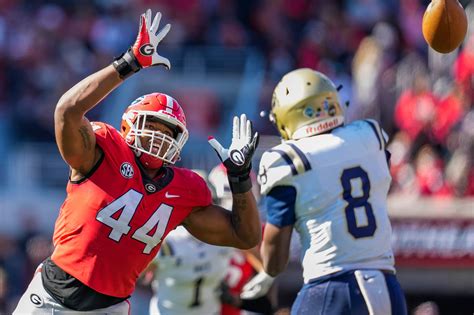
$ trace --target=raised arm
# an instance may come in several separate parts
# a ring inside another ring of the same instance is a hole
[[[114,89],[120,85],[122,81],[118,73],[111,64],[105,68],[89,76],[77,84],[65,93],[60,99],[56,107],[54,116],[56,141],[60,152],[63,158],[72,168],[84,175],[88,173],[98,159],[99,155],[99,151],[96,147],[96,141],[94,133],[88,120],[84,115],[95,106]]]
[[[158,44],[166,35],[171,27],[168,23],[159,33],[158,28],[161,16],[158,12],[152,23],[150,9],[145,14],[141,15],[139,31],[137,38],[134,44],[128,51],[118,58],[110,65],[86,78],[67,91],[60,99],[56,107],[54,116],[56,141],[62,157],[71,167],[74,171],[84,175],[90,171],[100,157],[100,151],[96,146],[96,139],[91,126],[85,114],[122,83],[124,79],[143,68],[156,65],[163,65],[170,69],[169,60],[159,55],[156,49]]]
[[[233,199],[233,206],[231,212],[216,205],[212,205],[201,208],[196,208],[186,219],[183,224],[194,236],[203,241],[215,245],[230,246],[243,249],[249,249],[257,245],[261,239],[261,226],[256,201],[251,191],[252,184],[250,178],[251,160],[258,143],[258,133],[253,134],[251,122],[247,120],[246,115],[241,115],[240,119],[234,116],[232,144],[227,150],[215,139],[211,137],[209,142],[213,147],[226,168]]]

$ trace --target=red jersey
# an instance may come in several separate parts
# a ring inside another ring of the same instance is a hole
[[[134,154],[117,130],[105,123],[93,123],[98,146],[103,150],[103,156],[85,179],[78,182],[69,182],[67,186],[67,196],[61,208],[55,227],[53,239],[55,248],[51,258],[59,267],[86,285],[100,293],[116,297],[127,297],[133,292],[137,278],[158,252],[163,238],[186,218],[194,207],[205,206],[211,204],[211,194],[204,180],[198,175],[190,170],[174,167],[163,167],[159,180],[153,181],[142,175]]]

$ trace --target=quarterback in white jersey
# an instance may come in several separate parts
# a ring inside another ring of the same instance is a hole
[[[157,267],[152,285],[154,291],[154,295],[150,302],[150,314],[158,314],[162,315],[171,314],[184,314],[188,315],[201,314],[221,314],[221,304],[219,298],[219,288],[226,274],[233,248],[214,246],[202,242],[193,237],[184,227],[179,226],[176,230],[169,233],[156,258]]]
[[[406,314],[405,300],[395,275],[394,261],[391,245],[391,227],[387,212],[387,195],[391,180],[388,163],[390,155],[385,149],[388,138],[376,121],[368,119],[344,125],[344,107],[340,104],[336,87],[324,74],[308,69],[299,69],[286,74],[275,89],[270,117],[278,129],[284,141],[279,145],[265,152],[261,159],[259,173],[262,194],[266,197],[267,219],[262,247],[262,256],[265,270],[269,276],[263,282],[283,271],[287,264],[292,228],[296,230],[301,239],[303,274],[305,284],[292,307],[292,314]]]

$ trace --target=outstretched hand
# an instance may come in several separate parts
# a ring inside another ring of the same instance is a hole
[[[226,168],[228,175],[232,191],[240,193],[250,189],[251,185],[249,174],[251,170],[251,160],[258,144],[259,137],[258,132],[253,132],[252,124],[250,120],[249,121],[244,113],[239,117],[235,116],[233,120],[233,126],[232,141],[230,147],[226,149],[213,137],[209,137],[208,142],[214,149]],[[237,187],[244,183],[245,182],[245,187]]]
[[[166,24],[160,31],[158,30],[160,22],[162,16],[160,12],[157,12],[152,22],[152,13],[149,8],[145,13],[140,16],[140,25],[138,34],[135,42],[132,48],[132,52],[142,68],[159,65],[162,65],[170,69],[170,61],[166,58],[158,54],[157,49],[158,45],[168,33],[171,27],[171,24]]]

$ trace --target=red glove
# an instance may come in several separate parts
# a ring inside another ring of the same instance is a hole
[[[149,8],[140,18],[140,24],[138,36],[133,46],[120,56],[114,59],[113,65],[119,74],[120,78],[125,79],[137,72],[142,68],[146,68],[151,66],[162,65],[170,69],[170,61],[166,58],[159,55],[157,51],[157,47],[160,42],[167,34],[171,27],[169,23],[158,33],[158,29],[161,17],[161,12],[157,13],[152,24],[151,19],[151,11]]]
[[[170,69],[170,61],[166,58],[159,55],[157,51],[158,44],[167,34],[171,28],[170,24],[165,25],[165,27],[158,32],[159,24],[162,16],[159,11],[151,23],[152,14],[150,8],[145,13],[140,16],[140,23],[139,32],[136,41],[132,47],[132,51],[142,68],[158,65],[163,65],[169,69]]]

